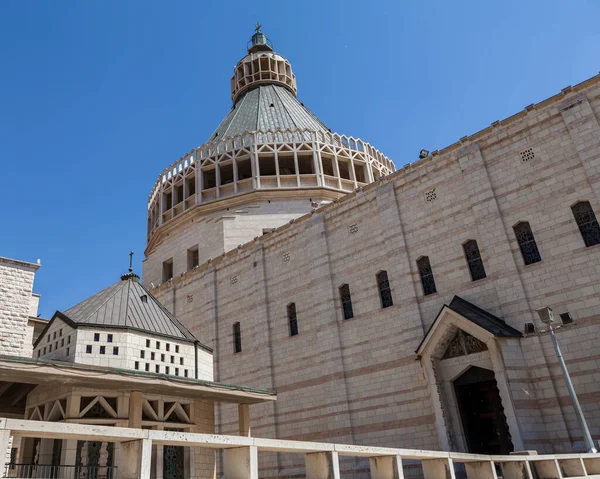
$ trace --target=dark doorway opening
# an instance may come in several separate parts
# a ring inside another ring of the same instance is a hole
[[[472,367],[453,382],[463,427],[469,452],[481,454],[507,454],[513,451],[513,446],[499,392],[493,371],[477,367]]]

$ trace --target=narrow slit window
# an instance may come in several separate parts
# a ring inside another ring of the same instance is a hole
[[[483,262],[481,256],[479,248],[476,240],[469,240],[463,244],[463,248],[465,256],[471,277],[472,281],[476,281],[480,279],[486,278],[486,274]]]
[[[525,265],[533,264],[541,261],[541,257],[532,231],[529,222],[521,222],[513,227],[523,258]]]
[[[387,271],[380,271],[376,276],[380,297],[381,303],[381,307],[385,308],[389,307],[393,305],[393,301]]]
[[[582,202],[579,202],[571,208],[586,247],[592,246],[600,244],[600,226],[590,203],[586,201]]]
[[[240,322],[236,322],[233,326],[234,351],[234,353],[238,353],[242,351],[241,334]]]
[[[340,297],[342,305],[342,309],[344,320],[353,318],[353,310],[350,289],[348,284],[343,284],[339,289],[340,293]]]
[[[417,259],[417,266],[421,280],[424,296],[429,295],[437,292],[435,281],[429,258],[426,256]]]
[[[295,303],[290,303],[287,307],[287,313],[288,317],[289,327],[290,336],[294,336],[298,335],[298,325],[297,318],[296,307]]]

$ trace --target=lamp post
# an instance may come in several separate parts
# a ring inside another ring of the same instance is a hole
[[[598,451],[595,447],[581,408],[578,400],[569,374],[556,338],[552,324],[554,320],[553,310],[547,306],[536,310],[542,322],[548,324],[555,351],[559,361],[575,411],[578,420],[582,430],[585,443],[589,453],[597,453]]]

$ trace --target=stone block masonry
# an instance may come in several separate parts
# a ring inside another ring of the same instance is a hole
[[[571,207],[581,201],[589,202],[597,217],[600,213],[598,178],[600,159],[600,77],[595,77],[514,115],[338,200],[160,286],[152,292],[196,335],[215,349],[215,380],[277,389],[278,403],[256,406],[252,421],[253,435],[280,438],[428,449],[465,448],[459,415],[450,407],[453,376],[440,373],[438,357],[432,360],[433,367],[427,372],[414,353],[444,305],[456,295],[501,318],[516,331],[524,332],[526,323],[535,323],[536,330],[520,339],[502,340],[486,351],[506,398],[503,408],[511,411],[511,436],[525,448],[554,453],[582,450],[582,438],[550,340],[534,315],[535,308],[550,306],[558,313],[569,312],[574,320],[561,325],[557,335],[594,439],[600,438],[600,383],[597,372],[600,347],[600,245],[586,246]],[[285,455],[262,457],[261,470],[266,476],[302,474],[302,461]],[[522,222],[529,223],[542,261],[526,265],[513,227]],[[486,276],[473,282],[462,245],[476,239]],[[218,433],[234,433],[237,426],[234,408],[224,405],[216,411]],[[428,256],[436,291],[425,296],[417,260]],[[375,277],[386,270],[393,304],[383,309]],[[160,247],[174,257],[186,253],[174,230]],[[344,319],[339,287],[349,285],[354,317]],[[292,301],[296,307],[299,334],[291,337],[286,310]],[[341,462],[342,473],[368,471],[368,462]],[[235,353],[232,326],[240,322],[242,351]],[[465,358],[465,368],[478,364]]]
[[[33,282],[35,273],[39,267],[39,265],[2,257],[0,257],[0,354],[23,356],[25,352],[30,352],[32,345],[27,343],[31,339],[28,333],[28,322],[31,312]]]

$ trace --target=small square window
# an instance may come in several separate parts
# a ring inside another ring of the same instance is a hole
[[[184,365],[184,358],[182,357],[180,357],[180,365]]]
[[[146,347],[148,347],[149,349],[150,345],[150,341],[148,338],[146,341]]]
[[[95,333],[94,336],[94,340],[95,342],[99,342],[100,340],[100,335],[99,333]]]
[[[188,375],[188,370],[186,370],[188,369],[184,370],[184,375],[187,379]]]
[[[51,343],[49,347],[49,352],[52,352],[53,345]]]
[[[145,351],[143,350],[140,351],[140,356],[141,358],[145,358]]]
[[[55,344],[54,349],[57,350],[58,348],[58,340]]]
[[[53,339],[56,339],[57,335],[57,333],[55,330],[53,334]]]
[[[175,368],[175,375],[178,376],[179,376],[179,368]]]
[[[47,342],[50,342],[50,335],[48,335],[47,338]]]
[[[46,347],[44,347],[43,350],[43,355],[47,354],[46,353]]]
[[[71,336],[68,336],[67,339],[67,344],[70,344],[71,342]]]
[[[179,345],[175,345],[175,352],[178,353],[179,353]]]
[[[156,373],[160,373],[160,365],[156,365],[155,367],[155,371]]]
[[[118,355],[119,351],[119,348],[115,346],[114,348],[113,346],[113,355]]]
[[[151,360],[155,360],[155,353],[153,352],[151,352]]]
[[[156,349],[160,349],[160,342],[158,341],[156,341]]]
[[[105,346],[100,346],[100,354],[103,354],[101,355],[105,354],[106,348]]]
[[[61,328],[59,331],[59,337],[62,337],[63,333],[63,331]]]
[[[41,350],[38,350],[37,353],[37,354],[38,359],[41,355]]]
[[[161,361],[164,362],[165,360],[165,354],[161,354]]]
[[[64,343],[64,339],[65,338],[61,339],[61,347],[64,347],[65,341]]]
[[[108,334],[107,337],[107,341],[108,343],[112,343],[113,341],[113,334]]]
[[[137,361],[135,361],[134,366],[135,369],[138,370],[139,370],[139,362]]]
[[[66,356],[69,356],[69,352],[70,348],[68,346],[66,349]]]
[[[170,369],[167,365],[165,368],[165,374],[169,374],[170,373]]]
[[[149,371],[150,367],[150,365],[151,364],[147,363],[145,365],[145,371]]]
[[[168,343],[165,344],[166,351],[170,351],[170,344]]]
[[[174,364],[175,360],[175,356],[171,355],[170,360],[170,362]]]
[[[86,345],[86,352],[87,354],[91,354],[92,352],[92,345]]]

